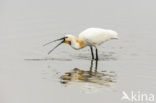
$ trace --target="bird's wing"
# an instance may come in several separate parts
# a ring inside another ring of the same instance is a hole
[[[117,33],[111,30],[107,30],[98,28],[91,28],[87,29],[80,33],[79,38],[87,42],[87,44],[90,44],[99,45],[104,42],[112,38],[116,35],[117,35]]]

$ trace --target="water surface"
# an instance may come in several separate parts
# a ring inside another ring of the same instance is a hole
[[[156,94],[156,68],[156,51],[155,47],[156,41],[155,28],[156,24],[155,19],[156,18],[155,7],[156,2],[153,0],[137,0],[126,1],[120,0],[116,1],[112,0],[107,1],[105,0],[94,1],[82,0],[77,1],[67,0],[66,1],[54,0],[39,1],[37,0],[2,0],[0,3],[0,49],[0,97],[0,103],[50,103],[54,102],[59,103],[81,103],[79,102],[94,103],[96,102],[101,103],[105,102],[112,103],[116,102],[121,103],[126,101],[121,101],[122,91],[129,93],[132,91],[144,91],[144,92]],[[113,40],[106,43],[99,48],[99,60],[97,66],[95,61],[91,61],[91,55],[88,47],[78,51],[74,50],[68,45],[64,44],[58,48],[53,53],[47,55],[48,51],[58,43],[55,43],[45,47],[42,46],[47,42],[63,36],[69,33],[76,36],[83,30],[90,27],[99,27],[108,29],[112,29],[118,32],[120,39],[118,40]]]

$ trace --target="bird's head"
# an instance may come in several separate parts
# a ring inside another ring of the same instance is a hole
[[[65,35],[64,43],[71,45],[72,45],[73,40],[76,40],[75,36],[71,35]]]
[[[72,48],[77,50],[85,47],[86,45],[84,41],[78,38],[78,40],[75,36],[71,35],[65,35],[64,43],[69,44]]]

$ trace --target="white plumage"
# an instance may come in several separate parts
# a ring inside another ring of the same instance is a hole
[[[86,45],[91,46],[93,46],[97,48],[97,46],[98,46],[106,41],[110,40],[111,39],[118,39],[117,35],[119,35],[114,31],[105,29],[97,28],[89,28],[83,31],[79,34],[79,39],[83,40],[86,44]]]

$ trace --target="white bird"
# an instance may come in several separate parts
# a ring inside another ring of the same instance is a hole
[[[80,33],[78,38],[74,37],[76,36],[70,35],[65,35],[65,37],[49,42],[44,45],[44,46],[56,41],[63,40],[60,43],[47,53],[49,54],[57,47],[61,44],[64,43],[68,44],[73,48],[77,50],[83,48],[87,46],[89,46],[91,50],[92,59],[94,59],[93,46],[94,48],[95,46],[96,52],[96,57],[95,59],[98,60],[98,46],[107,41],[113,39],[118,39],[118,35],[117,32],[116,32],[112,30],[103,29],[99,28],[89,28],[85,30]]]

